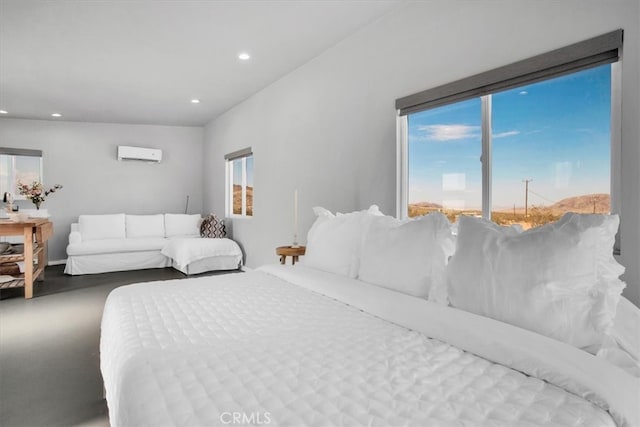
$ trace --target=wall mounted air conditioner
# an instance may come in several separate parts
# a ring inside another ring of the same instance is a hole
[[[144,148],[140,147],[126,146],[118,146],[118,160],[134,160],[143,161],[151,163],[159,163],[162,159],[162,150],[158,149]]]

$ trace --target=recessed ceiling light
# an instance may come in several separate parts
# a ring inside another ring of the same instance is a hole
[[[58,113],[52,113],[51,115],[52,117],[56,117],[57,118],[62,117],[62,114]]]
[[[201,102],[199,99],[191,99],[191,103],[197,104]]]
[[[0,114],[8,114],[8,111],[4,110],[0,110]]]
[[[238,58],[241,60],[245,61],[250,59],[250,55],[249,54],[245,52],[242,52],[238,54]]]

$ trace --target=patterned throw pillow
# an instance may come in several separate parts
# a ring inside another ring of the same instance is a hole
[[[226,229],[224,224],[224,220],[219,218],[214,214],[210,214],[203,219],[200,228],[200,233],[201,237],[206,238],[226,238]]]

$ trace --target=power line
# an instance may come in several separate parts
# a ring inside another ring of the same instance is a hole
[[[529,189],[529,192],[548,202],[552,204],[555,204],[556,202],[549,199],[534,191]]]

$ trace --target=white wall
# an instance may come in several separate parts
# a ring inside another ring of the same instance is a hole
[[[42,207],[48,209],[54,223],[54,235],[49,244],[49,259],[53,261],[65,259],[70,224],[77,221],[78,215],[122,212],[136,214],[173,212],[184,213],[186,196],[190,194],[189,213],[202,213],[202,164],[201,160],[203,129],[196,127],[185,127],[91,123],[10,119],[2,118],[0,122],[0,146],[18,148],[39,149],[43,151],[43,160],[44,183],[47,187],[57,183],[64,185],[63,189],[48,197]],[[158,164],[117,160],[117,145],[130,145],[163,149],[163,161]],[[33,208],[33,204],[28,201],[19,202],[21,208]]]
[[[233,220],[234,237],[244,246],[249,267],[276,261],[274,247],[292,242],[293,190],[300,190],[301,234],[305,235],[313,220],[312,206],[320,205],[332,210],[349,211],[377,203],[385,213],[394,214],[396,183],[395,99],[611,31],[620,28],[625,30],[623,73],[623,97],[622,134],[623,141],[622,262],[627,268],[628,297],[640,304],[640,191],[639,64],[639,13],[637,0],[495,1],[435,1],[407,3],[283,78],[208,124],[205,129],[204,156],[204,210],[224,213],[224,154],[248,146],[253,146],[255,167],[254,218]]]

